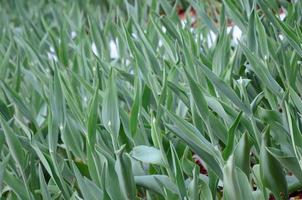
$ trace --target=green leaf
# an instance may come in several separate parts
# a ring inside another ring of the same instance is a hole
[[[302,58],[301,36],[300,38],[298,34],[297,36],[297,31],[296,31],[285,22],[281,22],[279,19],[275,18],[274,19],[274,23],[276,23],[279,28],[280,28],[282,32],[285,36],[289,42],[291,46],[295,49],[298,54],[299,54]]]
[[[280,164],[275,157],[274,157],[268,152],[267,147],[268,146],[270,142],[269,135],[269,127],[266,127],[263,134],[261,147],[260,156],[260,170],[261,178],[263,185],[271,191],[273,192],[274,196],[278,199],[288,199],[288,193],[287,184],[284,173]]]
[[[157,149],[156,148],[143,145],[140,145],[133,148],[131,153],[130,155],[134,158],[144,163],[148,163],[153,164],[163,165],[162,153]]]
[[[170,39],[167,34],[166,35],[160,27],[159,26],[157,21],[156,23],[154,17],[151,17],[151,21],[159,35],[161,40],[162,41],[165,48],[169,56],[172,60],[173,63],[178,63],[179,59],[175,47],[175,43],[174,45],[173,40]]]
[[[9,153],[3,160],[4,161],[0,162],[0,191],[4,190],[3,189],[4,178],[6,167],[8,163],[10,157]],[[2,198],[2,191],[0,194],[0,198]]]
[[[142,176],[134,176],[135,183],[139,186],[144,187],[148,189],[158,193],[164,195],[164,189],[166,189],[174,193],[175,194],[179,194],[179,192],[177,186],[172,182],[171,181],[168,176],[164,175],[144,175]],[[161,187],[160,183],[159,185],[158,182],[159,180],[163,185],[165,187]]]
[[[7,144],[10,151],[10,153],[16,163],[18,168],[22,171],[24,167],[25,161],[25,155],[21,143],[16,135],[13,130],[3,118],[0,114],[0,124],[3,130],[5,136],[5,140]]]
[[[242,112],[240,112],[233,124],[228,131],[228,137],[227,144],[222,154],[224,159],[227,160],[228,160],[228,157],[232,154],[234,145],[235,136],[235,132],[238,125],[239,125],[242,114]]]
[[[291,140],[291,144],[293,148],[295,155],[299,162],[301,170],[302,168],[302,164],[300,163],[302,159],[299,149],[300,148],[302,147],[302,137],[300,133],[299,135],[298,127],[295,121],[293,121],[291,116],[288,104],[285,101],[285,106],[287,118],[289,130],[289,132]]]
[[[260,19],[256,13],[255,18],[256,30],[257,30],[259,41],[259,48],[261,52],[262,58],[264,59],[268,59],[269,53],[268,47],[267,36],[266,31]]]
[[[94,147],[96,140],[97,127],[98,111],[99,101],[98,88],[98,84],[96,84],[96,86],[94,94],[92,98],[91,103],[89,108],[88,119],[88,126],[87,124],[88,130],[88,141],[92,148]]]
[[[3,178],[5,183],[19,196],[19,198],[26,200],[31,200],[33,199],[27,191],[25,187],[24,188],[24,183],[13,174],[7,171],[5,171],[4,174],[4,178]]]
[[[217,44],[215,47],[215,49],[213,57],[213,67],[212,71],[219,77],[226,68],[228,63],[229,57],[230,56],[229,53],[228,49],[230,49],[230,40],[228,35],[227,34],[226,26],[224,25],[223,25],[221,33],[219,33]]]
[[[73,169],[82,194],[85,200],[94,200],[103,199],[103,191],[99,188],[93,182],[82,176],[76,166],[73,163]]]
[[[244,199],[253,200],[252,190],[249,183],[248,179],[244,173],[238,168],[235,165],[233,156],[230,156],[226,164],[223,169],[223,175],[224,195],[224,199],[229,200],[239,200]]]
[[[246,30],[247,24],[244,18],[244,17],[238,7],[238,3],[237,5],[231,0],[224,0],[223,2],[226,8],[227,13],[230,15],[230,16],[243,32],[247,31]]]
[[[103,165],[103,170],[102,174],[104,189],[105,187],[106,192],[110,198],[111,199],[124,199],[124,197],[121,190],[119,185],[119,181],[116,173],[114,163],[109,163],[111,162],[106,161],[104,167]]]
[[[53,117],[53,121],[55,128],[64,127],[65,125],[65,112],[66,112],[64,95],[63,94],[61,81],[58,69],[55,65],[55,70],[52,85],[53,89],[51,99],[50,97],[52,115]]]
[[[29,120],[36,124],[35,118],[33,114],[30,110],[29,106],[25,103],[17,93],[9,87],[6,83],[1,80],[0,83],[0,85],[5,92],[11,102],[15,104],[17,109]]]
[[[282,151],[278,149],[271,147],[272,148],[267,148],[267,151],[272,155],[286,168],[290,171],[301,181],[302,179],[302,170],[300,167],[297,157],[293,156],[295,155],[290,155],[290,154],[284,151]]]
[[[208,67],[203,64],[199,62],[199,64],[200,68],[203,72],[208,78],[216,87],[219,91],[227,97],[240,109],[248,115],[252,114],[248,107],[244,104],[242,102],[233,90],[222,80],[215,75]]]
[[[195,166],[193,170],[193,178],[189,184],[188,187],[188,197],[192,200],[199,200],[199,187],[198,189],[199,185],[199,167]],[[206,195],[202,195],[202,197],[204,196]],[[210,193],[211,195],[211,192]]]
[[[213,199],[213,197],[210,189],[207,183],[202,180],[200,180],[199,188],[200,192],[199,197],[198,199],[200,200],[204,200]]]
[[[255,54],[249,49],[244,45],[241,43],[240,42],[240,46],[243,50],[243,51],[251,65],[254,72],[261,80],[263,83],[265,85],[275,94],[279,96],[281,96],[282,95],[284,91],[273,77],[269,71],[266,65],[261,59],[257,58]]]
[[[181,167],[179,159],[176,151],[172,143],[170,141],[170,147],[172,155],[172,163],[174,175],[178,188],[180,192],[180,195],[182,199],[187,198],[186,191],[186,189],[184,177],[182,171],[183,171]]]
[[[172,121],[176,124],[172,125],[170,124],[166,124],[167,128],[169,129],[188,144],[192,150],[202,158],[212,169],[217,175],[217,176],[222,177],[222,172],[219,163],[222,159],[220,153],[216,151],[216,150],[209,141],[208,142],[199,131],[189,123],[168,111],[166,113],[170,119]]]
[[[122,146],[116,153],[117,161],[116,159],[115,166],[115,170],[117,174],[120,185],[120,188],[122,192],[124,199],[131,200],[135,199],[136,195],[136,189],[134,179],[132,174],[131,161],[129,155],[125,153],[123,153],[124,149],[125,146]]]
[[[40,188],[43,199],[47,200],[51,200],[51,197],[48,189],[47,186],[44,176],[41,165],[39,165],[39,176]]]
[[[11,41],[3,58],[2,59],[0,66],[0,80],[4,80],[6,74],[8,62],[10,57],[11,52],[13,48],[12,49],[13,45],[13,42]]]
[[[302,114],[302,101],[301,99],[295,91],[291,88],[289,88],[289,93],[292,100],[294,104],[300,113]]]
[[[256,53],[257,52],[257,48],[256,33],[256,29],[255,29],[256,27],[255,22],[256,14],[254,10],[253,10],[251,14],[250,15],[248,24],[247,41],[247,45],[248,47],[251,51]]]
[[[208,124],[209,111],[208,106],[202,91],[198,85],[189,74],[185,68],[184,69],[185,73],[188,80],[192,96],[193,96],[195,105],[198,109],[199,113],[206,124],[207,122]]]
[[[115,74],[112,70],[111,72],[107,83],[107,86],[103,100],[102,107],[102,118],[103,124],[107,130],[109,132],[114,135],[115,138],[117,138],[119,133],[120,126],[119,109],[118,101],[117,90],[115,82]]]
[[[137,131],[138,123],[139,113],[141,105],[141,84],[139,79],[137,78],[135,79],[136,83],[134,101],[131,109],[130,118],[130,128],[132,136],[136,136],[135,135]]]
[[[245,132],[241,137],[236,147],[234,152],[235,162],[236,166],[240,168],[246,175],[248,177],[250,173],[250,151],[252,146],[249,141],[247,132],[246,134]]]

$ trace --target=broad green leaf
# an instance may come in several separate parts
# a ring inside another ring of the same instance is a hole
[[[202,180],[200,180],[199,188],[200,192],[199,197],[198,199],[200,200],[204,200],[213,199],[213,197],[210,189],[207,183]]]
[[[233,156],[230,156],[226,164],[223,169],[224,174],[223,175],[224,195],[224,199],[229,200],[239,200],[244,199],[253,200],[252,189],[250,186],[248,179],[244,173],[238,168],[235,165]]]
[[[280,164],[275,157],[274,157],[268,152],[267,147],[268,146],[270,142],[269,136],[269,127],[266,127],[263,134],[261,147],[260,156],[260,168],[261,180],[264,186],[265,187],[272,191],[274,195],[277,199],[288,199],[288,190],[286,181],[284,173]]]
[[[299,163],[297,159],[298,158],[293,155],[289,155],[289,153],[285,152],[275,148],[267,148],[267,151],[277,159],[284,167],[288,169],[301,181],[302,179],[302,171],[300,167]]]
[[[244,133],[241,137],[234,151],[234,155],[235,161],[236,166],[242,170],[247,176],[247,178],[250,173],[250,151],[252,146],[249,141],[248,134],[246,133]]]
[[[134,176],[135,183],[140,186],[143,187],[144,187],[158,193],[164,195],[164,189],[166,189],[174,193],[174,194],[178,194],[179,192],[177,186],[170,180],[168,176],[164,175],[146,175],[142,176]],[[159,181],[163,184],[164,188],[159,185],[157,181]]]
[[[106,163],[103,167],[103,171],[102,175],[104,187],[106,191],[106,192],[110,198],[111,199],[124,199],[122,192],[119,185],[119,181],[116,173],[114,163],[111,163],[106,161],[105,163]]]
[[[92,200],[103,199],[103,194],[102,190],[95,185],[96,184],[92,182],[86,178],[82,176],[76,166],[73,163],[73,167],[77,181],[79,185],[81,192],[85,200]]]
[[[156,148],[142,145],[140,145],[133,148],[131,153],[130,155],[134,158],[144,163],[148,163],[153,164],[163,165],[162,153],[157,149]]]
[[[168,111],[166,112],[169,118],[176,124],[173,125],[169,124],[165,125],[175,134],[187,143],[193,151],[201,157],[212,169],[217,175],[217,176],[221,177],[222,175],[221,169],[219,165],[219,162],[221,162],[221,157],[220,153],[216,151],[216,150],[209,141],[207,141],[199,131],[189,123]]]

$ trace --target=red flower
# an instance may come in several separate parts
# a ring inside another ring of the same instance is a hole
[[[202,160],[198,155],[194,154],[193,157],[194,160],[197,165],[199,165],[200,169],[200,173],[205,175],[209,175],[208,174],[207,170],[204,164],[204,160],[203,162]]]

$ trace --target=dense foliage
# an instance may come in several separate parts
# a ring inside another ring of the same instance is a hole
[[[232,200],[287,199],[302,189],[302,98],[302,1],[267,0],[177,1],[156,0],[136,1],[108,0],[98,1],[0,0],[0,199],[83,199],[87,200],[182,199],[199,200],[219,199]],[[284,19],[279,17],[280,11],[287,13]],[[240,31],[240,36],[233,35],[235,30]],[[178,17],[181,9],[184,17]]]

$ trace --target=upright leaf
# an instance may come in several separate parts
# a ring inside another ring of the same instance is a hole
[[[103,100],[102,107],[102,118],[103,124],[107,130],[108,131],[112,134],[113,134],[115,138],[117,138],[119,133],[120,126],[119,109],[118,101],[117,90],[115,82],[116,81],[115,77],[115,73],[111,70],[107,84],[107,86]]]

